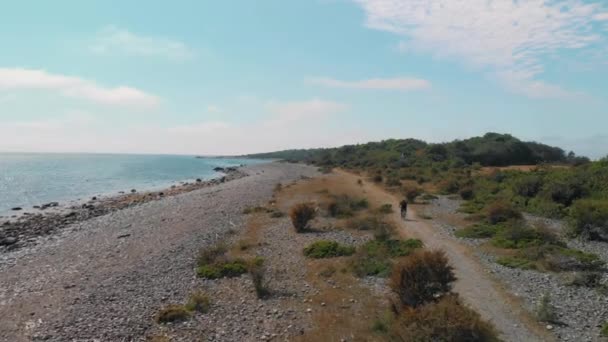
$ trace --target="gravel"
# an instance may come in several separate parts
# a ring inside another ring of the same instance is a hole
[[[0,257],[0,341],[141,341],[160,329],[153,319],[158,310],[166,304],[183,303],[194,289],[209,288],[213,295],[238,293],[231,302],[213,308],[209,315],[199,315],[183,324],[183,341],[200,339],[230,341],[260,340],[273,334],[298,333],[303,327],[287,321],[303,321],[301,313],[273,307],[273,301],[258,303],[248,277],[242,277],[218,284],[196,278],[193,270],[196,253],[202,247],[212,245],[244,229],[243,209],[269,199],[277,182],[286,183],[300,178],[317,174],[315,168],[278,162],[242,168],[248,176],[192,191],[143,202],[99,216],[69,224],[44,238],[15,250],[4,251]]]
[[[568,274],[546,273],[530,270],[522,270],[505,267],[495,263],[495,256],[474,249],[485,268],[497,279],[504,284],[511,293],[522,299],[525,307],[530,313],[535,313],[541,297],[546,294],[550,296],[558,317],[558,323],[545,325],[555,336],[559,341],[601,341],[599,334],[602,324],[608,321],[608,296],[593,288],[577,287],[566,285]],[[456,214],[461,202],[442,196],[425,208],[424,213],[434,217],[444,214]],[[602,260],[608,264],[608,244],[600,242],[581,241],[577,239],[571,239],[566,241],[569,247],[597,254]],[[472,247],[476,247],[483,243],[484,239],[462,239],[455,236],[456,227],[443,221],[432,220],[433,227],[442,234],[450,236]],[[564,232],[565,226],[564,221],[542,218],[526,214],[525,218],[532,223],[542,222],[548,227],[558,232]],[[604,272],[603,279],[604,283],[608,282],[608,274]]]

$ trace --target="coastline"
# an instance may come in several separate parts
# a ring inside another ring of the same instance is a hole
[[[169,303],[179,303],[195,289],[206,285],[193,274],[193,262],[200,249],[210,247],[234,237],[247,229],[247,216],[243,213],[246,208],[265,203],[272,198],[277,184],[289,185],[298,180],[318,176],[317,168],[305,165],[282,163],[267,163],[246,166],[238,170],[246,176],[208,186],[136,204],[79,222],[75,221],[52,234],[40,237],[37,243],[6,253],[0,253],[0,327],[0,341],[63,341],[70,340],[143,341],[157,326],[154,320],[159,308]],[[240,304],[226,307],[229,311],[217,310],[217,320],[241,313],[242,305],[238,296]],[[259,308],[257,304],[248,306],[247,317],[251,317]],[[249,282],[249,278],[233,279],[240,284]],[[247,330],[259,329],[247,322]],[[293,323],[284,319],[285,326]],[[229,296],[231,286],[224,295]]]
[[[141,192],[134,189],[129,192],[121,192],[116,195],[111,194],[96,196],[83,200],[73,200],[61,206],[58,202],[49,202],[31,210],[21,210],[16,214],[8,216],[0,216],[0,254],[10,252],[25,247],[36,244],[39,237],[49,236],[54,234],[71,224],[84,221],[130,207],[157,200],[213,186],[248,176],[248,174],[242,171],[244,165],[236,167],[218,167],[214,170],[222,175],[207,180],[197,179],[193,181],[180,181],[178,186],[174,184],[167,187],[148,189]]]

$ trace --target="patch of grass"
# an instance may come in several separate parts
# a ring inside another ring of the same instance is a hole
[[[608,337],[608,322],[607,322],[603,324],[601,329],[600,334],[603,337]]]
[[[330,265],[328,266],[319,272],[319,275],[325,278],[329,278],[333,276],[337,271],[337,269],[332,265]]]
[[[247,214],[260,213],[267,213],[272,212],[272,210],[266,207],[260,206],[255,206],[253,207],[247,207],[243,210],[243,214]]]
[[[380,206],[377,211],[382,214],[390,214],[394,212],[393,209],[392,204],[388,203]]]
[[[355,253],[355,248],[351,246],[345,246],[338,243],[334,241],[321,240],[315,242],[304,248],[304,255],[311,258],[321,259],[322,258],[330,258],[344,256],[349,256]]]
[[[235,260],[221,262],[217,262],[210,264],[197,267],[197,276],[208,279],[217,279],[227,277],[237,277],[247,272],[248,266],[246,261],[242,259],[233,259]]]
[[[596,270],[602,267],[603,263],[597,255],[591,254],[576,250],[554,245],[546,244],[546,245],[530,247],[518,250],[516,256],[498,258],[497,262],[502,265],[513,268],[530,269],[535,269],[543,271],[551,271],[555,272],[570,271],[591,271]]]
[[[456,231],[455,234],[457,237],[464,238],[478,239],[483,238],[490,238],[494,236],[500,230],[500,226],[484,224],[476,224]]]
[[[366,231],[375,231],[379,229],[381,225],[386,225],[388,224],[376,216],[365,216],[363,217],[359,217],[353,218],[347,221],[346,226],[351,229]]]
[[[503,266],[511,268],[528,269],[535,269],[537,268],[534,262],[522,257],[501,257],[497,259],[497,263]]]
[[[214,246],[200,249],[197,258],[197,266],[201,266],[213,263],[216,260],[221,257],[224,256],[227,251],[227,246],[223,244],[219,244]]]
[[[432,194],[426,193],[425,193],[421,195],[420,199],[424,201],[430,201],[438,199],[438,197]]]
[[[191,294],[185,306],[184,305],[185,309],[191,312],[207,313],[210,309],[211,305],[211,302],[209,297],[206,293],[201,291],[198,291]]]
[[[555,323],[557,322],[557,315],[556,310],[551,301],[550,295],[546,292],[541,298],[537,306],[536,313],[537,318],[540,322]]]
[[[252,244],[247,240],[241,240],[238,242],[238,246],[239,250],[244,251],[245,251],[252,247]]]
[[[337,218],[344,218],[351,217],[358,211],[365,209],[369,207],[369,202],[364,198],[353,198],[346,195],[341,195],[337,196],[334,196],[331,202],[327,205],[327,209],[329,216]]]
[[[521,222],[513,222],[513,223],[502,226],[497,232],[492,239],[492,243],[494,246],[508,249],[520,249],[535,246],[539,246],[547,244],[558,245],[563,245],[554,233],[546,229],[533,228],[525,226],[525,223]]]
[[[157,314],[155,319],[157,323],[162,324],[166,323],[179,322],[187,321],[190,317],[190,312],[182,305],[169,305],[160,310]]]
[[[570,275],[569,280],[568,278],[565,285],[571,286],[582,287],[595,288],[601,286],[602,273],[590,272],[582,271],[584,272],[576,272]]]

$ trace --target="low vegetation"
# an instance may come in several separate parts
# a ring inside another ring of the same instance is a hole
[[[184,308],[189,311],[192,312],[206,313],[210,310],[211,302],[209,296],[205,293],[201,291],[198,291],[191,294]]]
[[[209,248],[204,248],[199,251],[199,255],[197,259],[197,265],[196,272],[199,277],[210,279],[216,279],[228,277],[237,277],[247,272],[252,266],[263,264],[263,258],[258,257],[248,260],[240,258],[231,258],[226,255],[227,250],[224,244]]]
[[[481,319],[480,315],[471,309],[467,307],[459,300],[457,296],[452,294],[441,298],[436,302],[432,302],[417,309],[408,309],[401,313],[396,321],[393,325],[391,331],[392,339],[396,341],[482,341],[486,342],[493,341],[499,341],[496,330],[491,324]]]
[[[380,206],[377,211],[381,214],[389,214],[393,213],[393,209],[392,204],[387,203]]]
[[[405,308],[416,308],[427,303],[434,302],[443,295],[451,292],[452,284],[456,278],[445,254],[441,251],[433,251],[422,250],[412,254],[395,265],[391,278],[390,285],[393,291],[399,297],[398,312]]]
[[[181,322],[185,321],[189,319],[191,314],[189,310],[188,310],[182,305],[177,305],[169,305],[160,310],[157,314],[155,318],[156,322],[160,324],[168,323]]]
[[[393,263],[393,259],[406,256],[418,249],[423,247],[422,241],[414,239],[401,240],[386,238],[372,240],[361,246],[351,261],[351,268],[354,274],[359,277],[371,276],[386,277],[390,274]]]
[[[548,294],[543,295],[540,300],[537,307],[536,314],[538,320],[542,322],[553,323],[557,323],[557,315],[556,310],[551,301],[550,295]]]
[[[346,218],[351,217],[357,212],[364,209],[367,209],[369,206],[367,199],[353,198],[349,196],[345,195],[337,195],[339,196],[334,196],[327,206],[327,211],[330,216],[336,218]]]
[[[607,322],[603,324],[601,328],[600,335],[603,337],[608,337],[608,322]]]
[[[337,242],[333,241],[324,240],[320,240],[315,242],[304,248],[304,255],[308,257],[317,259],[338,257],[343,256],[349,256],[355,253],[355,247],[342,245]]]
[[[261,299],[268,297],[270,294],[270,290],[265,276],[266,272],[264,265],[260,263],[256,264],[255,263],[250,266],[249,271],[251,278],[257,297]]]
[[[316,214],[316,210],[313,204],[309,203],[301,203],[293,207],[290,212],[290,216],[291,220],[296,232],[304,232],[308,228],[308,224],[311,220],[315,218]]]

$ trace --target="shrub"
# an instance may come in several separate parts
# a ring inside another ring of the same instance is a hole
[[[570,211],[571,220],[570,224],[573,235],[580,236],[587,239],[598,240],[608,240],[608,200],[579,200],[574,203]]]
[[[329,258],[343,256],[348,256],[354,254],[355,248],[351,246],[344,246],[334,241],[322,240],[315,242],[304,248],[304,255],[311,258]]]
[[[422,190],[420,188],[416,187],[405,187],[403,191],[404,195],[407,199],[409,203],[415,203],[416,198],[422,194]]]
[[[434,301],[440,296],[451,291],[452,285],[456,278],[444,252],[440,251],[428,251],[424,250],[415,252],[395,265],[392,275],[390,285],[392,289],[398,296],[402,307],[408,307],[415,308],[426,303]]]
[[[197,266],[202,266],[210,264],[214,262],[219,258],[225,255],[227,251],[227,247],[223,244],[218,244],[218,245],[210,247],[200,249],[198,254],[197,261]]]
[[[383,179],[382,175],[381,174],[377,174],[372,177],[372,181],[376,183],[382,183]]]
[[[550,295],[547,293],[541,297],[536,310],[536,316],[538,320],[542,322],[555,323],[557,319],[556,308],[552,305]]]
[[[531,198],[536,196],[540,190],[542,186],[542,179],[535,175],[531,175],[522,178],[515,182],[513,186],[514,192],[520,196],[524,197]]]
[[[316,215],[316,211],[313,205],[309,203],[302,203],[293,207],[290,212],[290,217],[293,225],[297,232],[302,232],[306,230],[308,224]]]
[[[211,304],[210,300],[207,294],[201,291],[198,291],[191,294],[185,306],[185,309],[191,312],[197,311],[195,312],[205,313],[209,311]]]
[[[246,261],[242,259],[234,259],[236,260],[221,262],[215,262],[211,264],[200,266],[197,269],[197,276],[208,279],[217,279],[227,277],[237,277],[247,272],[248,265]]]
[[[156,316],[156,322],[160,324],[174,322],[180,322],[185,321],[190,318],[190,313],[184,306],[180,305],[170,305],[160,310]]]
[[[263,265],[254,265],[249,269],[249,273],[251,277],[252,282],[254,286],[257,297],[261,299],[267,297],[270,293],[269,286],[268,288],[268,283],[265,279],[265,269]]]
[[[583,271],[585,272],[576,272],[571,275],[570,279],[567,280],[566,284],[570,286],[585,287],[594,288],[602,285],[601,284],[602,274],[595,272],[589,272]]]
[[[393,213],[393,211],[392,204],[387,204],[389,203],[385,204],[384,204],[379,207],[378,212],[382,214],[388,214]]]
[[[389,177],[386,181],[386,185],[390,187],[401,186],[401,182],[399,178],[392,176],[394,177]]]
[[[480,341],[486,342],[493,341],[500,341],[498,337],[495,328],[489,323],[481,319],[480,315],[463,304],[456,295],[452,294],[444,297],[437,302],[428,304],[416,309],[409,309],[400,314],[398,318],[392,327],[391,332],[395,341]]]
[[[461,189],[460,189],[459,193],[460,197],[464,200],[469,200],[473,198],[474,196],[474,192],[472,187],[470,186],[468,186]]]
[[[335,196],[333,200],[328,204],[328,212],[331,217],[344,218],[353,216],[354,212],[362,210],[368,208],[369,206],[367,199],[355,199],[350,197],[346,195],[342,195],[338,196]]]
[[[562,245],[557,236],[550,230],[543,228],[534,228],[526,227],[522,221],[521,223],[515,223],[504,226],[503,228],[499,230],[492,240],[492,245],[499,247],[513,249],[519,249],[534,246],[539,246],[545,244]]]
[[[521,219],[523,215],[510,204],[501,201],[497,201],[487,206],[485,210],[487,219],[491,224],[495,224],[515,219]]]

